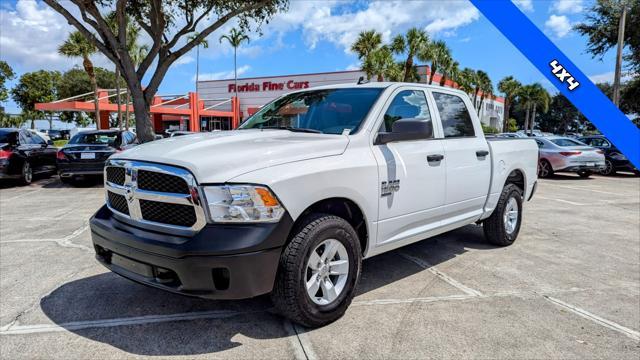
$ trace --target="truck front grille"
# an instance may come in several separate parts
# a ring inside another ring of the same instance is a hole
[[[145,200],[140,200],[140,207],[143,219],[149,221],[187,227],[192,226],[196,221],[196,215],[193,206],[174,204]]]
[[[107,162],[105,182],[105,186],[107,193],[107,204],[114,212],[114,216],[120,220],[141,227],[157,231],[165,231],[175,235],[190,235],[200,230],[206,223],[204,210],[200,202],[198,188],[194,178],[188,170],[171,166],[145,162],[115,159]]]
[[[119,185],[124,185],[125,179],[125,168],[121,167],[106,167],[106,177],[107,181],[111,182],[111,183]]]
[[[189,188],[185,180],[181,177],[167,174],[143,170],[139,170],[137,181],[139,189],[146,190],[164,192],[185,194],[189,194]]]
[[[129,210],[127,202],[124,196],[122,195],[117,194],[110,191],[107,191],[108,197],[108,204],[114,209],[119,212],[127,215],[129,214]]]

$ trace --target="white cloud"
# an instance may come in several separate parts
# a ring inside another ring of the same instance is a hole
[[[558,13],[578,13],[582,12],[583,8],[583,0],[558,0],[554,2],[550,8],[550,12],[551,11]]]
[[[216,80],[233,79],[234,75],[233,69],[228,71],[224,71],[209,73],[203,73],[199,74],[199,81]],[[244,65],[237,68],[237,76],[240,77],[252,68],[248,65]],[[192,81],[195,81],[195,74],[192,78]]]
[[[347,71],[360,70],[361,68],[361,64],[359,63],[353,63],[349,65],[344,69]]]
[[[566,16],[562,15],[551,15],[545,23],[545,27],[552,32],[557,38],[561,38],[567,35],[571,31],[572,27],[569,20]]]
[[[512,0],[512,2],[522,10],[525,11],[534,11],[532,0]]]
[[[172,65],[174,66],[178,66],[188,64],[195,62],[195,53],[194,56],[188,55],[184,55],[177,59]]]
[[[66,38],[73,29],[62,16],[58,14],[43,3],[25,0],[19,0],[15,5],[15,9],[0,8],[0,57],[14,67],[25,71],[29,71],[45,67],[49,69],[68,69],[70,64],[79,64],[80,60],[71,60],[57,53],[57,48]]]
[[[357,2],[355,11],[344,2],[328,1],[319,2],[313,1],[292,1],[288,13],[278,14],[265,28],[265,33],[269,31],[283,33],[301,28],[306,44],[313,49],[319,41],[328,41],[341,47],[347,52],[360,31],[375,29],[382,34],[384,40],[388,41],[393,34],[400,33],[413,26],[420,27],[433,34],[454,30],[479,19],[479,12],[469,1],[385,1],[366,3]],[[419,21],[415,14],[420,14]]]

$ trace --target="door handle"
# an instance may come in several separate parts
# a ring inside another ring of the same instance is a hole
[[[444,155],[440,154],[437,154],[433,155],[428,155],[427,157],[427,161],[430,162],[436,162],[440,161],[444,159]]]
[[[480,151],[476,151],[476,156],[479,157],[487,157],[485,156],[489,155],[489,151],[485,150],[478,150]]]

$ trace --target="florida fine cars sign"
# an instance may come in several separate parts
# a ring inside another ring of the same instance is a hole
[[[290,80],[286,81],[280,82],[265,81],[261,83],[252,83],[239,84],[236,90],[236,85],[232,83],[228,85],[228,92],[249,92],[272,91],[279,91],[287,89],[292,90],[296,90],[309,88],[309,81],[299,81]]]

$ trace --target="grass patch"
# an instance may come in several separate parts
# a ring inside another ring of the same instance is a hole
[[[54,146],[58,147],[62,147],[68,143],[68,140],[55,140],[54,142]]]

